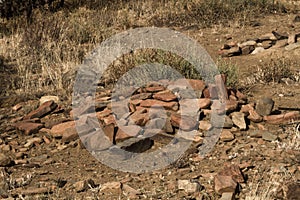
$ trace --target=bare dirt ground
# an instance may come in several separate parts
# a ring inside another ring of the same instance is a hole
[[[67,144],[63,144],[60,139],[50,138],[49,143],[44,141],[25,150],[21,157],[16,158],[15,155],[28,138],[41,137],[42,133],[27,136],[17,131],[12,124],[38,106],[38,98],[29,101],[20,97],[4,98],[0,112],[0,144],[4,153],[14,158],[15,164],[5,167],[5,174],[9,175],[10,189],[1,196],[13,199],[220,199],[214,188],[214,177],[227,163],[239,165],[246,181],[239,184],[235,193],[235,199],[262,199],[300,199],[300,175],[299,128],[296,123],[291,125],[271,125],[263,122],[258,125],[252,122],[246,131],[234,130],[235,139],[229,142],[219,141],[211,152],[205,158],[198,158],[193,144],[189,149],[176,163],[164,169],[148,173],[135,174],[118,171],[102,164],[96,159],[86,149],[81,147],[79,139]],[[184,27],[171,27],[198,41],[216,61],[219,57],[218,50],[222,45],[231,41],[239,42],[266,34],[275,30],[281,33],[300,32],[300,23],[292,22],[297,14],[276,14],[256,19],[258,26],[234,27],[218,27],[203,29]],[[279,107],[300,108],[300,82],[295,81],[290,84],[282,83],[265,83],[253,82],[244,92],[251,103],[262,97],[271,97],[275,102],[274,111]],[[295,72],[300,69],[300,48],[290,51],[286,51],[282,48],[278,48],[256,55],[247,55],[221,59],[229,60],[238,66],[241,83],[257,71],[257,66],[276,60],[285,59],[295,63],[292,67]],[[42,121],[50,127],[54,124],[70,119],[71,100],[62,100],[59,105],[66,111],[44,117]],[[191,193],[178,189],[178,180],[189,180],[198,181],[202,187],[199,191]],[[250,136],[251,131],[260,129],[262,125],[266,129],[271,131],[279,138],[275,141],[269,141]],[[80,192],[76,183],[90,179],[94,180],[95,186],[90,184]],[[115,186],[111,189],[101,190],[102,185],[111,182],[120,182],[124,187]],[[27,194],[30,188],[47,188],[48,190],[34,194]],[[23,109],[14,112],[11,107],[21,102]],[[227,41],[229,36],[233,39]],[[21,164],[16,164],[18,160]]]

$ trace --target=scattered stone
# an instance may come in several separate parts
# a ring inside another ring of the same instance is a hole
[[[5,167],[10,165],[12,161],[12,159],[8,156],[2,153],[0,153],[0,167]]]
[[[288,38],[288,44],[290,45],[296,43],[297,39],[296,41],[296,34],[294,33],[292,34],[290,34]]]
[[[231,132],[231,131],[224,129],[223,129],[220,135],[220,140],[224,142],[228,142],[234,140],[235,137],[234,136]]]
[[[249,132],[250,137],[257,138],[262,138],[263,132],[265,131],[261,130],[253,130]]]
[[[224,50],[220,51],[221,56],[224,57],[229,57],[236,56],[241,54],[241,50],[240,47],[233,47],[228,50]]]
[[[152,139],[148,138],[145,138],[140,137],[136,138],[130,138],[124,141],[117,144],[117,146],[126,151],[132,152],[135,153],[141,153],[145,151],[146,151],[152,147],[154,143]]]
[[[252,47],[256,46],[257,43],[255,42],[257,41],[251,40],[244,42],[240,44],[239,45],[240,48],[243,48],[249,46],[254,46]]]
[[[264,41],[261,43],[261,47],[265,48],[263,49],[268,49],[273,46],[274,42],[272,41]]]
[[[140,106],[148,108],[153,107],[151,108],[159,107],[157,108],[161,107],[165,107],[163,108],[176,111],[178,110],[178,103],[176,102],[166,102],[152,99],[148,99],[143,101],[140,103]]]
[[[111,115],[112,111],[109,109],[104,109],[104,110],[100,112],[96,112],[96,117],[100,120],[102,120],[107,117]]]
[[[245,116],[244,113],[238,112],[234,112],[230,115],[232,115],[232,122],[241,130],[245,130],[247,127],[245,120]]]
[[[255,50],[255,46],[251,46],[253,45],[249,46],[245,46],[241,48],[242,55],[247,55],[254,51]]]
[[[254,110],[254,109],[253,105],[249,104],[245,104],[247,105],[242,105],[240,112],[241,112],[248,116],[250,113],[249,114],[250,110]]]
[[[75,132],[72,128],[71,131],[64,132],[62,136],[62,142],[65,143],[69,143],[78,139],[79,137],[79,135],[76,130]]]
[[[269,34],[266,34],[258,38],[259,41],[264,42],[262,41],[272,40],[273,41],[278,39],[271,33],[267,33]]]
[[[206,121],[200,121],[199,124],[199,129],[205,131],[211,130],[212,128],[212,124],[210,122]]]
[[[119,125],[118,130],[116,134],[115,140],[116,142],[124,140],[129,138],[138,136],[141,133],[142,129],[140,126],[134,125],[131,125],[127,126],[120,126]]]
[[[31,195],[44,194],[48,194],[53,192],[53,189],[50,187],[46,187],[36,188],[30,187],[32,188],[23,189],[19,189],[19,188],[12,191],[13,196],[16,195]]]
[[[278,32],[274,31],[272,31],[272,33],[276,38],[278,40],[288,39],[288,35],[280,34]]]
[[[196,127],[199,125],[199,122],[197,118],[193,116],[189,116],[183,115],[177,113],[173,113],[171,116],[171,122],[173,126],[181,129],[187,131],[189,131],[197,129]]]
[[[263,121],[263,117],[258,114],[255,110],[249,110],[249,114],[247,118],[253,122],[258,123]]]
[[[40,101],[40,105],[41,105],[48,101],[53,101],[57,104],[58,104],[60,99],[59,98],[58,96],[42,96],[39,101]]]
[[[134,100],[143,100],[150,99],[152,97],[152,93],[138,93],[140,94],[136,94],[130,97],[132,98],[129,99]]]
[[[266,141],[267,141],[271,142],[276,140],[277,138],[277,136],[273,134],[268,131],[263,131],[262,134],[262,138]]]
[[[274,106],[274,102],[271,98],[265,97],[260,99],[256,102],[256,104],[255,109],[258,114],[262,116],[265,116],[270,115]]]
[[[236,111],[238,106],[238,102],[236,101],[230,100],[226,100],[225,111],[228,113]]]
[[[233,180],[234,179],[230,176],[227,176],[217,175],[214,177],[215,189],[216,193],[220,194],[227,193],[234,193],[236,189],[237,185],[237,182]]]
[[[18,104],[17,104],[14,106],[12,108],[13,111],[17,111],[21,109],[22,107],[21,103],[20,103]]]
[[[109,139],[113,144],[115,141],[115,125],[113,124],[108,124],[110,125],[105,125],[102,129],[104,133]]]
[[[145,88],[146,91],[149,92],[153,93],[162,91],[166,89],[165,87],[161,85],[156,85],[158,86],[150,86]]]
[[[44,103],[39,107],[39,108],[31,112],[26,116],[25,115],[24,120],[28,119],[39,118],[44,116],[48,114],[56,109],[57,105],[54,101],[48,101]]]
[[[264,121],[265,121],[270,124],[281,124],[291,121],[295,120],[299,120],[300,118],[300,112],[298,111],[291,111],[293,112],[283,113],[285,114],[273,115],[265,116],[263,117]]]
[[[223,128],[225,128],[229,129],[233,127],[233,123],[231,118],[230,117],[226,115],[224,118],[224,123]]]
[[[255,55],[261,53],[265,51],[264,47],[257,47],[250,53],[253,55]]]
[[[149,117],[148,113],[144,113],[147,112],[146,108],[145,110],[142,110],[134,112],[130,117],[129,120],[128,124],[131,125],[145,126],[148,121],[149,121]]]
[[[70,121],[66,122],[59,124],[56,125],[51,128],[51,134],[53,137],[57,137],[57,138],[61,137],[65,134],[71,134],[70,132],[74,133],[72,134],[77,134],[77,131],[75,126],[75,122],[73,121]]]
[[[99,150],[99,151],[107,149],[113,145],[113,143],[101,130],[97,130],[87,135],[83,136],[81,136],[81,139],[82,143],[87,149],[92,150]]]
[[[23,122],[19,122],[14,125],[18,130],[23,132],[26,135],[28,135],[36,133],[42,128],[44,127],[44,125],[40,123],[25,122],[21,121]]]
[[[100,192],[107,191],[116,191],[121,193],[122,185],[122,183],[120,182],[109,182],[102,184],[100,190]]]
[[[232,178],[233,180],[238,183],[244,183],[245,181],[243,176],[238,165],[228,164],[226,163],[224,167],[218,174],[218,175],[227,176],[233,177]]]
[[[272,46],[272,49],[276,49],[285,47],[288,43],[287,44],[287,40],[279,40],[278,42],[277,40],[274,46]]]
[[[197,181],[183,180],[179,180],[177,181],[178,185],[178,189],[180,190],[184,190],[187,193],[189,194],[199,192],[201,190],[201,186],[199,182]]]
[[[42,139],[38,137],[33,137],[35,138],[28,139],[26,144],[23,146],[26,148],[30,148],[34,145],[36,145],[36,146],[40,144],[41,142],[42,144]]]
[[[286,51],[290,51],[296,49],[300,47],[300,42],[296,42],[298,43],[294,43],[290,44],[287,46],[285,48]]]
[[[186,79],[186,80],[190,86],[191,86],[194,91],[203,91],[206,86],[205,82],[203,80],[191,79]]]
[[[87,179],[89,180],[79,181],[75,183],[74,183],[73,187],[74,186],[76,192],[83,192],[91,188],[95,188],[96,186],[93,180],[91,179]]]
[[[166,91],[162,91],[157,93],[153,95],[153,98],[159,100],[169,102],[169,101],[173,101],[177,99],[177,96],[174,94],[169,90],[164,90]]]
[[[125,185],[124,183],[122,188],[126,196],[127,195],[130,199],[134,199],[139,197],[137,196],[143,194],[139,191],[126,184]]]
[[[226,193],[222,193],[222,195],[220,199],[218,200],[234,200],[235,198],[235,194],[232,192],[224,192]]]

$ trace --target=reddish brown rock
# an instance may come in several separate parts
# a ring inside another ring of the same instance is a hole
[[[211,100],[207,98],[200,98],[202,99],[198,99],[198,105],[200,109],[204,109],[209,108],[211,104]]]
[[[204,81],[202,80],[191,79],[187,79],[188,82],[192,88],[196,91],[203,91],[206,86]]]
[[[297,111],[292,111],[294,112],[283,113],[285,114],[273,115],[265,116],[263,117],[264,121],[268,122],[266,123],[275,124],[280,124],[295,120],[299,120],[300,118],[300,113]]]
[[[118,142],[119,141],[121,141],[132,137],[136,137],[142,130],[143,129],[139,126],[135,125],[130,125],[128,126],[119,126],[118,129],[115,140]]]
[[[228,100],[226,101],[225,110],[227,112],[233,112],[237,110],[238,106],[238,102],[236,101]]]
[[[62,142],[65,143],[69,143],[69,142],[77,140],[79,137],[78,133],[72,129],[72,131],[67,131],[63,133],[62,138]]]
[[[221,194],[225,193],[226,192],[235,192],[237,186],[237,182],[233,180],[234,179],[230,176],[217,175],[214,177],[215,189],[216,193]]]
[[[162,91],[166,89],[164,86],[159,85],[157,86],[153,86],[147,87],[144,89],[148,92],[153,92],[151,93],[158,92]]]
[[[164,107],[165,109],[174,110],[174,111],[178,110],[178,103],[176,102],[166,102],[152,99],[148,99],[143,101],[140,103],[140,106],[148,108],[152,107],[156,108],[154,107]]]
[[[223,129],[220,135],[220,140],[226,142],[228,142],[234,140],[235,137],[234,136],[231,132],[231,131],[224,129]]]
[[[103,192],[116,192],[121,193],[122,183],[120,182],[108,182],[103,184],[102,183],[100,191]]]
[[[132,104],[136,106],[139,106],[142,101],[143,100],[137,99],[133,100],[130,100],[130,104]]]
[[[75,122],[73,121],[70,121],[66,122],[59,124],[56,125],[51,128],[51,135],[54,137],[62,137],[65,133],[69,132],[72,132],[74,134],[76,133],[77,135],[77,131],[75,127]],[[70,134],[72,133],[68,133]]]
[[[240,100],[247,101],[247,96],[242,93],[238,90],[236,90],[236,94],[235,94],[239,101]]]
[[[26,116],[24,117],[25,121],[27,119],[39,118],[44,116],[48,114],[54,110],[56,109],[57,105],[54,101],[48,101],[43,104],[37,109],[31,112]]]
[[[24,122],[19,122],[14,125],[18,130],[23,131],[25,135],[28,135],[36,133],[42,128],[44,127],[44,125],[40,123]]]
[[[134,100],[143,100],[148,99],[152,97],[152,93],[139,93],[141,94],[136,94],[130,97],[132,98],[129,99]]]
[[[246,125],[245,117],[244,113],[238,112],[234,112],[230,115],[232,115],[232,121],[239,129],[244,130],[247,128],[247,123]]]
[[[166,91],[162,91],[157,93],[153,95],[153,98],[159,100],[168,102],[171,101],[178,99],[176,98],[178,97],[169,90],[164,90]]]
[[[222,50],[218,53],[223,57],[229,57],[236,56],[241,54],[241,49],[238,47],[233,47],[227,50]]]
[[[199,122],[196,117],[191,116],[181,115],[177,113],[173,113],[171,116],[171,122],[174,127],[177,127],[183,130],[188,131],[194,130],[198,129]]]
[[[228,164],[226,163],[224,168],[217,174],[223,176],[228,176],[232,177],[232,179],[236,182],[240,183],[244,183],[244,181],[245,181],[243,176],[238,165],[233,165],[228,163]]]
[[[76,182],[73,186],[74,186],[76,192],[83,192],[89,189],[97,187],[96,186],[96,185],[92,179],[87,179],[89,180],[80,181]]]
[[[144,126],[149,120],[149,114],[147,113],[147,109],[141,107],[137,107],[137,111],[132,114],[129,118],[129,124],[134,125]]]
[[[175,85],[181,88],[189,88],[194,90],[195,91],[203,91],[206,86],[204,81],[195,79],[179,79],[175,81],[174,84]]]
[[[33,187],[25,189],[19,188],[18,188],[12,191],[12,194],[15,195],[31,195],[44,194],[48,194],[53,192],[53,187],[44,187],[38,188]]]
[[[116,121],[115,116],[111,114],[111,115],[108,116],[103,119],[104,124],[107,125],[112,124],[116,125],[117,124]]]
[[[262,121],[263,121],[263,117],[258,114],[255,110],[249,110],[249,116],[247,118],[253,122],[258,123]]]
[[[203,120],[199,122],[199,129],[202,130],[207,131],[211,129],[212,129],[212,124],[208,121],[203,121]]]
[[[109,116],[112,112],[112,111],[108,109],[104,109],[103,111],[99,112],[96,113],[96,117],[101,120],[105,119],[104,118]]]
[[[250,110],[254,110],[254,109],[253,105],[249,104],[245,104],[247,105],[242,105],[240,112],[244,113],[245,115],[249,115]]]

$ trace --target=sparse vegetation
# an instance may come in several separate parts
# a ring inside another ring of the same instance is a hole
[[[294,62],[288,59],[271,59],[271,61],[266,63],[261,63],[257,68],[256,72],[251,76],[247,78],[247,84],[260,83],[280,83],[285,78],[289,78],[289,79],[297,81],[297,78],[295,73],[294,75],[293,68]]]
[[[89,52],[105,39],[116,33],[129,28],[148,26],[165,26],[172,27],[176,26],[187,27],[196,25],[198,27],[208,27],[214,24],[222,24],[226,26],[230,25],[229,20],[244,24],[250,22],[252,17],[263,14],[285,11],[284,7],[273,1],[262,0],[248,1],[231,1],[227,0],[217,1],[205,1],[195,0],[187,2],[182,0],[178,1],[121,1],[88,1],[70,0],[68,1],[49,1],[49,5],[44,1],[39,1],[23,4],[17,11],[16,7],[21,2],[17,1],[4,1],[1,5],[6,12],[1,13],[9,19],[2,19],[1,26],[1,50],[0,54],[8,61],[8,66],[16,69],[18,75],[11,80],[10,89],[1,92],[11,93],[12,92],[32,92],[44,90],[59,90],[63,89],[63,75],[72,68],[80,63]],[[177,60],[181,70],[186,76],[196,78],[194,71],[189,65],[179,60]],[[11,9],[16,10],[16,15],[13,16],[7,15]],[[26,9],[30,11],[30,16],[25,12],[26,18],[22,15]],[[168,58],[158,58],[168,62],[167,59],[173,59],[172,56]],[[47,10],[47,5],[51,7]],[[124,65],[124,69],[129,68]]]

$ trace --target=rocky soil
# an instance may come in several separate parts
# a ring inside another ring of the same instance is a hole
[[[253,83],[253,87],[247,91],[226,87],[226,77],[218,75],[215,84],[208,84],[200,80],[165,80],[149,83],[143,87],[130,87],[133,94],[129,96],[123,95],[113,96],[113,91],[99,86],[95,98],[86,96],[86,105],[72,108],[72,102],[58,96],[44,96],[37,98],[26,99],[19,97],[2,98],[0,114],[0,197],[4,199],[198,199],[220,199],[224,200],[237,199],[255,200],[260,199],[299,199],[300,193],[300,112],[299,99],[300,95],[299,82],[296,78],[272,84]],[[241,66],[242,78],[254,71],[251,65],[257,65],[262,59],[269,60],[274,53],[281,60],[283,55],[297,61],[299,54],[299,22],[295,21],[295,16],[282,17],[263,19],[259,29],[248,27],[245,34],[223,30],[211,35],[212,29],[204,30],[204,36],[199,36],[199,29],[185,32],[198,39],[213,57],[219,56],[218,49],[223,46],[221,54],[225,56],[240,55],[232,59]],[[143,159],[140,155],[158,151],[168,144],[168,150],[157,158],[165,158],[183,148],[177,144],[187,148],[179,158],[169,165],[162,168],[156,167],[165,164],[163,159]],[[292,24],[295,28],[278,26],[281,19],[287,24]],[[265,42],[259,37],[267,33],[273,34]],[[265,51],[255,54],[249,54],[262,46]],[[148,172],[143,172],[145,165],[156,170]],[[287,29],[293,29],[294,34],[282,34]],[[133,162],[133,158],[140,159],[140,166]],[[233,47],[239,53],[230,54]],[[98,160],[105,162],[108,158],[109,167]],[[280,29],[272,33],[274,26]],[[296,36],[291,44],[291,36]],[[126,150],[125,155],[119,150]],[[284,46],[275,47],[279,43]],[[170,153],[170,149],[178,150]],[[234,45],[230,46],[231,39]],[[299,65],[294,67],[299,70]]]

